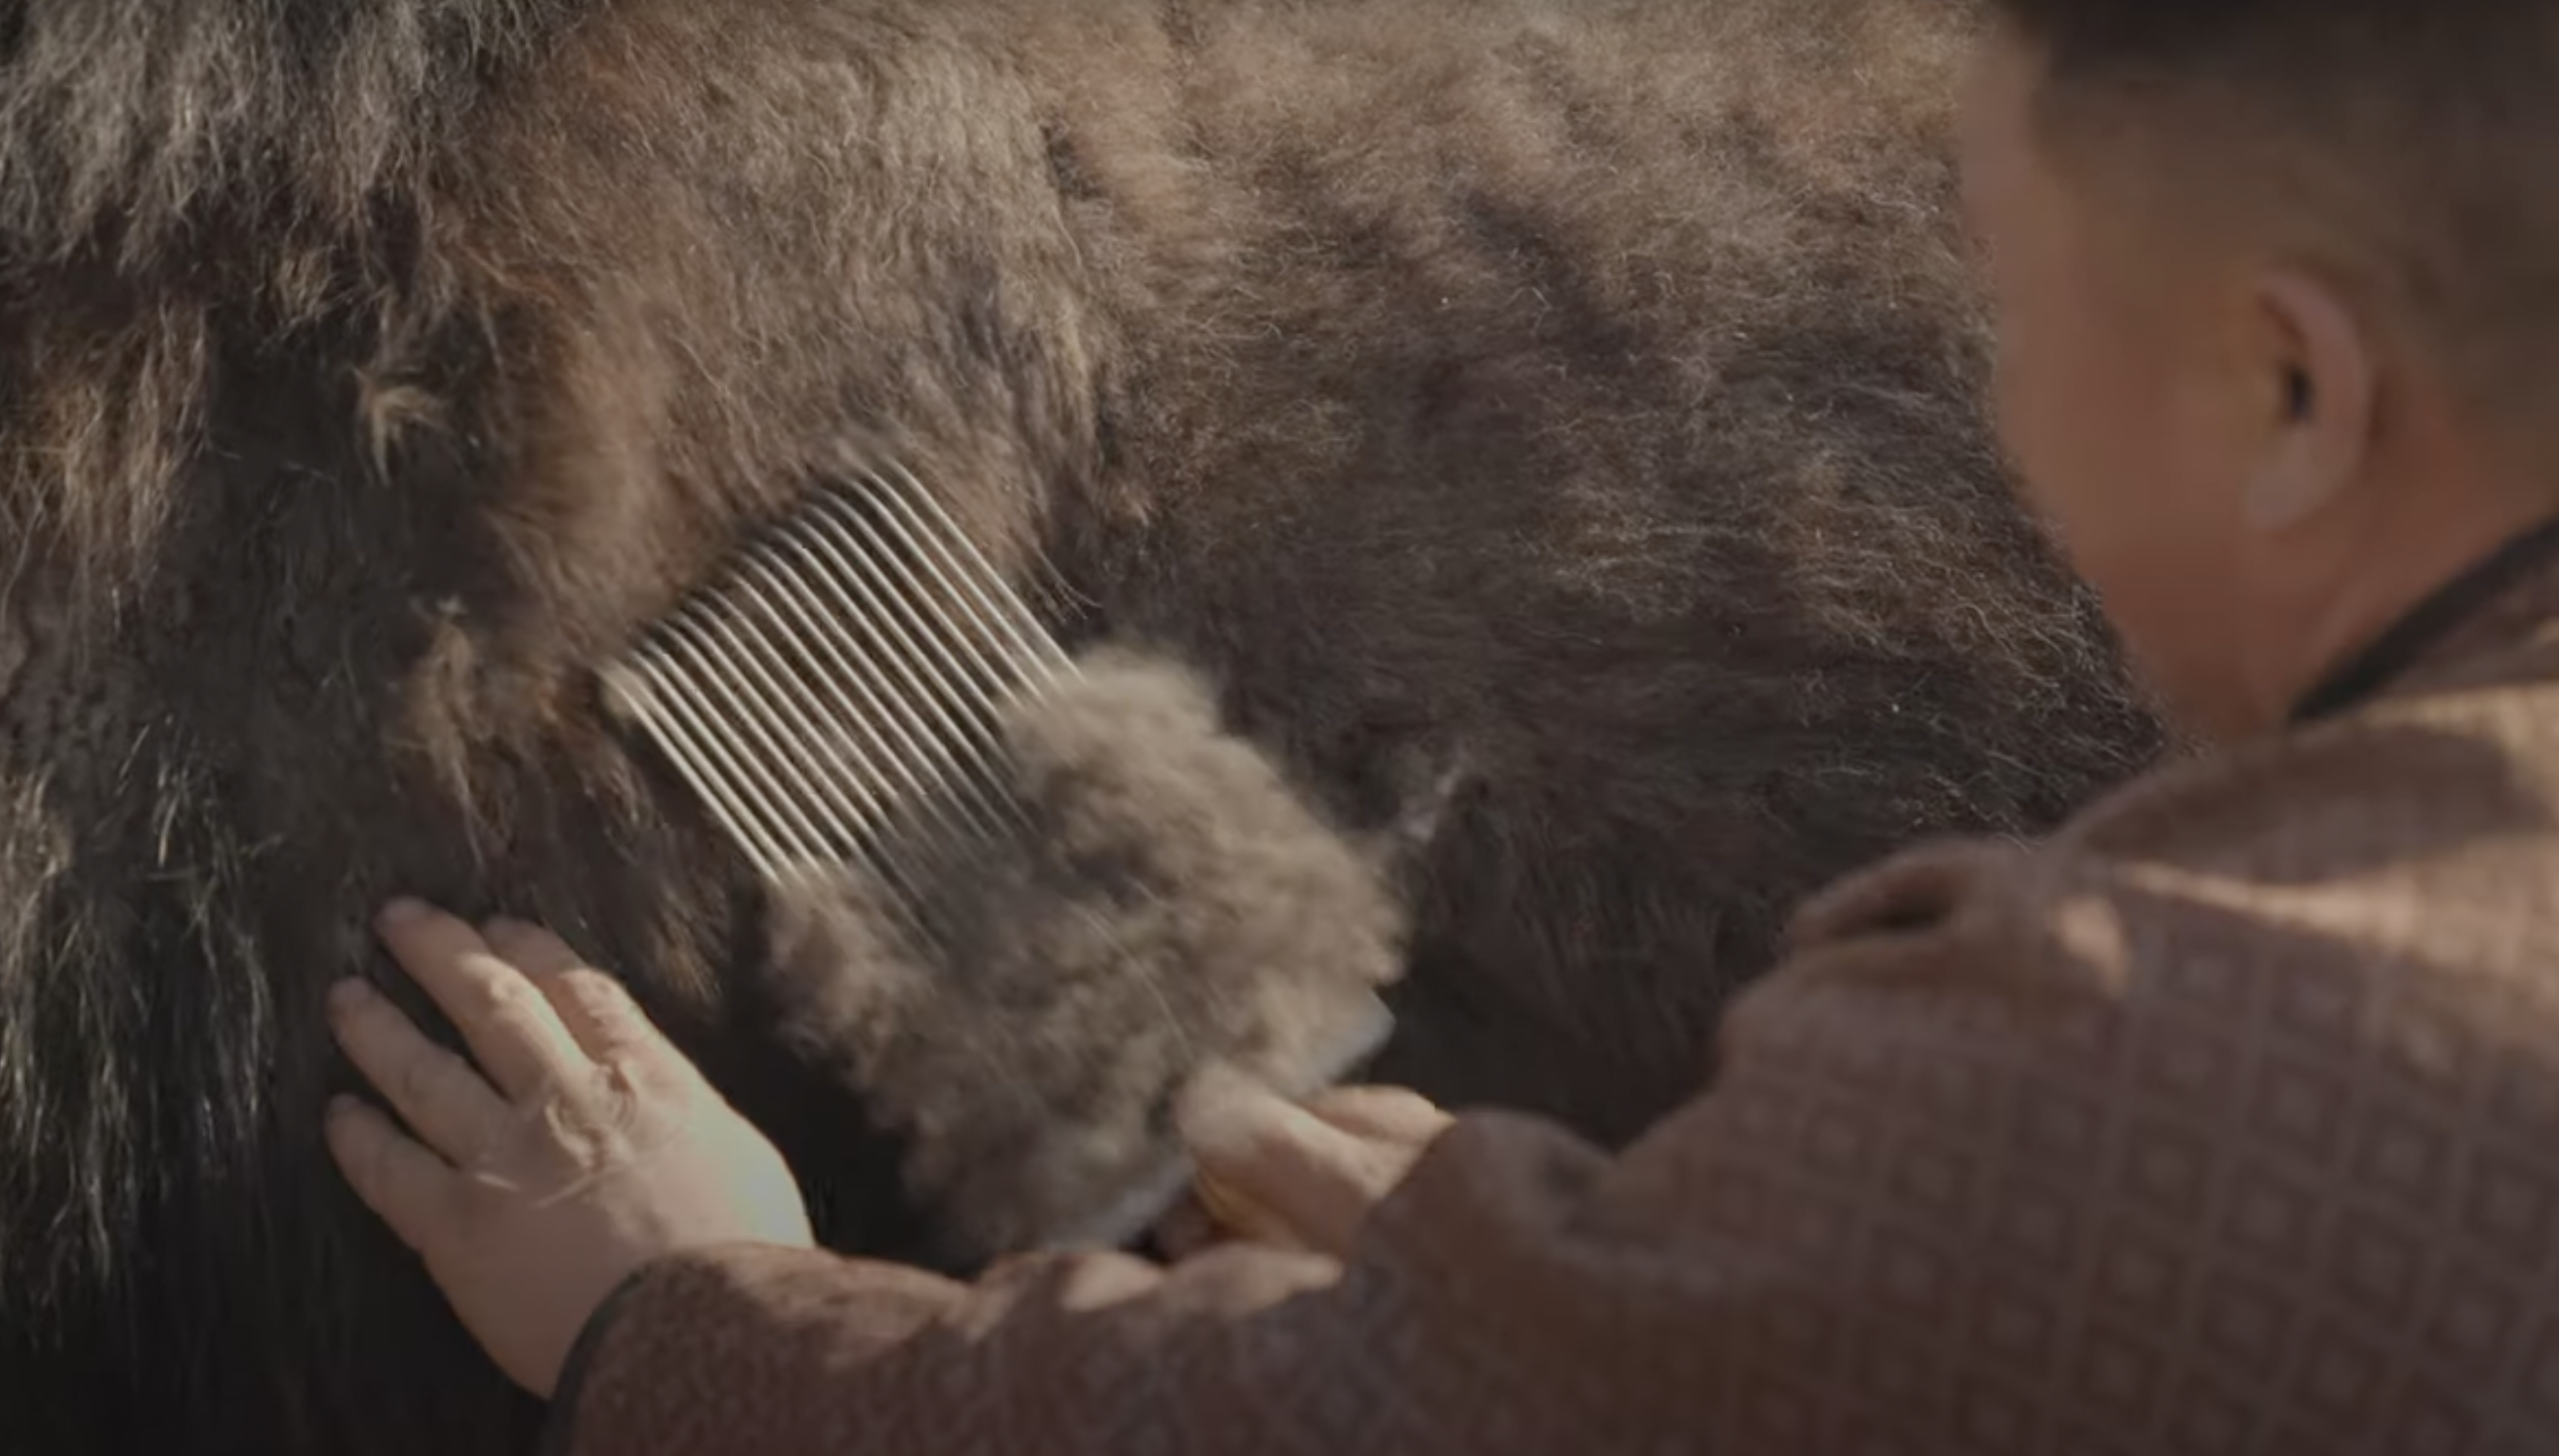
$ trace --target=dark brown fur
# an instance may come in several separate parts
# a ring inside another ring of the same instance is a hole
[[[1620,1136],[1702,1077],[1697,1048],[1724,996],[1772,958],[1782,909],[1811,885],[1921,832],[2036,827],[2155,749],[2093,613],[2010,503],[1976,404],[1981,351],[1939,138],[1956,28],[1913,0],[1553,0],[1074,5],[1015,0],[25,0],[0,8],[0,527],[9,543],[0,699],[0,1436],[14,1452],[500,1450],[529,1415],[468,1348],[409,1262],[325,1166],[317,1112],[346,1079],[317,1015],[329,979],[379,962],[362,919],[391,889],[540,918],[615,968],[786,1147],[836,1244],[908,1252],[932,1240],[847,1079],[776,1051],[760,893],[679,792],[602,722],[587,673],[854,440],[910,459],[1072,633],[1144,637],[1210,669],[1229,710],[1355,830],[1389,828],[1451,768],[1457,792],[1418,858],[1406,1037],[1387,1064],[1440,1096],[1541,1104]]]

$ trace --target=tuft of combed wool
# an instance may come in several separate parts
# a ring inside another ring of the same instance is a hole
[[[783,1036],[851,1085],[876,1118],[904,1138],[908,1192],[928,1214],[941,1259],[965,1263],[1040,1244],[1124,1241],[1173,1198],[1186,1172],[1169,1119],[1175,1097],[1204,1070],[1219,1064],[1295,1092],[1326,1084],[1376,1046],[1386,1026],[1377,991],[1400,971],[1403,919],[1369,855],[1319,820],[1262,752],[1222,730],[1211,695],[1186,668],[1107,650],[1048,697],[1013,710],[1005,746],[1023,827],[957,855],[945,839],[915,843],[899,861],[908,892],[852,867],[819,891],[777,893],[773,965]]]

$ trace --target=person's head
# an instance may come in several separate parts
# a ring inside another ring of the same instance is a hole
[[[2492,0],[1988,0],[1996,21],[1966,101],[1963,142],[1968,212],[1987,247],[2000,321],[2000,426],[2026,486],[2171,704],[2208,734],[2245,734],[2273,726],[2318,673],[2441,581],[2523,525],[2559,510],[2559,4]]]

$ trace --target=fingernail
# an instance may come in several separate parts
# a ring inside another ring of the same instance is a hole
[[[350,977],[339,980],[329,992],[329,1005],[334,1012],[350,1012],[369,1004],[376,995],[374,988],[362,978]]]
[[[426,918],[431,912],[431,908],[421,901],[408,897],[399,897],[387,902],[380,911],[378,918],[380,924],[393,927],[413,924]]]

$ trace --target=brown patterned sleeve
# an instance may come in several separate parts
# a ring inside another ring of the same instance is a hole
[[[2347,1150],[2389,1148],[2392,1128],[2431,1127],[2418,1153],[2443,1170],[2486,1147],[2415,1084],[2354,1080],[2355,977],[2233,909],[2036,860],[1970,848],[1904,860],[1815,909],[1809,955],[1746,999],[1729,1026],[1718,1088],[1613,1161],[1526,1118],[1472,1115],[1445,1134],[1378,1213],[1348,1266],[1261,1251],[1225,1250],[1164,1273],[1118,1256],[1026,1260],[972,1288],[817,1255],[735,1250],[675,1260],[638,1285],[601,1333],[563,1415],[574,1452],[1102,1453],[1790,1453],[1794,1456],[1974,1456],[2003,1452],[2525,1452],[2559,1425],[2559,1395],[2535,1396],[2528,1332],[2559,1336],[2551,1260],[2502,1266],[2458,1234],[2469,1184],[2392,1184],[2358,1172]],[[2492,1316],[2506,1335],[2484,1365],[2445,1357]],[[2360,1287],[2400,1314],[2359,1313]]]

